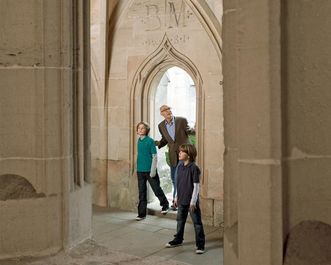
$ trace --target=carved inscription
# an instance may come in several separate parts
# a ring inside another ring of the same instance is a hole
[[[188,35],[184,34],[175,34],[175,35],[169,38],[170,42],[173,44],[184,44],[191,38]],[[156,47],[160,44],[158,40],[153,40],[147,39],[140,43],[144,46],[151,47]]]
[[[174,2],[168,1],[169,9],[168,16],[166,11],[166,18],[168,17],[169,19],[168,23],[166,23],[168,28],[177,27],[181,26],[180,25],[181,22],[183,27],[187,26],[186,25],[185,14],[185,4],[182,0],[181,3],[181,4],[179,12],[176,12],[176,8]]]
[[[146,7],[147,17],[143,18],[143,23],[147,25],[147,27],[146,31],[152,31],[159,30],[161,27],[161,19],[159,13],[159,7],[156,5],[146,5]]]
[[[150,0],[151,1],[138,1],[131,7],[131,11],[137,22],[141,24],[144,31],[156,31],[162,29],[168,29],[186,27],[188,24],[190,19],[193,14],[191,10],[187,6],[184,0],[164,0],[163,4],[161,4],[161,1],[158,2]]]

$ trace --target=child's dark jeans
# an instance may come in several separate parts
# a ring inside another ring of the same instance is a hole
[[[147,181],[149,182],[152,189],[155,195],[159,200],[160,202],[160,206],[168,208],[169,207],[169,203],[163,191],[160,186],[160,182],[158,174],[156,172],[156,176],[152,178],[150,176],[150,172],[137,172],[138,182],[139,195],[138,214],[139,217],[145,217],[147,212]]]
[[[194,211],[190,211],[191,218],[194,225],[196,242],[196,246],[199,248],[204,248],[205,246],[205,236],[203,226],[201,219],[201,213],[200,208],[198,203],[196,204],[196,208]],[[175,240],[181,242],[183,241],[184,231],[186,221],[189,210],[190,205],[180,205],[182,204],[178,205],[177,216],[177,233],[175,236]]]

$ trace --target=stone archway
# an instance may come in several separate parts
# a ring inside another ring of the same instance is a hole
[[[179,52],[174,48],[166,35],[165,35],[159,47],[150,55],[147,58],[138,69],[134,77],[132,84],[130,100],[131,104],[130,113],[130,124],[134,127],[139,121],[144,120],[151,123],[149,113],[155,111],[150,109],[151,108],[149,103],[151,94],[153,93],[152,88],[156,86],[164,72],[172,66],[177,66],[185,70],[192,78],[196,86],[196,96],[197,100],[196,104],[197,108],[197,121],[196,125],[197,131],[197,138],[199,154],[199,163],[203,168],[203,133],[204,121],[203,117],[204,101],[204,95],[202,87],[202,79],[198,70],[191,60]],[[135,159],[135,134],[134,130],[131,130],[131,134],[130,167],[130,171],[132,173]]]
[[[130,1],[119,1],[117,6],[111,11],[112,16],[109,22],[109,39],[108,48],[109,59],[106,71],[107,74],[105,92],[100,99],[105,99],[97,107],[105,110],[105,119],[104,128],[100,125],[97,129],[105,133],[105,140],[101,139],[100,143],[105,149],[101,155],[102,165],[95,159],[95,172],[101,172],[107,181],[107,205],[113,207],[120,207],[124,209],[135,209],[136,193],[136,185],[134,176],[135,150],[136,141],[135,128],[135,123],[143,119],[149,121],[148,115],[150,108],[148,103],[150,91],[157,79],[158,74],[173,66],[178,66],[187,72],[194,81],[197,91],[197,107],[198,111],[197,120],[199,163],[202,169],[202,206],[205,210],[205,223],[211,225],[220,225],[223,221],[223,155],[224,151],[223,124],[223,97],[221,55],[219,36],[219,28],[213,24],[214,19],[211,11],[207,9],[208,5],[195,1],[151,1],[143,5],[141,1]],[[162,22],[157,29],[153,23],[159,20]],[[190,16],[184,21],[184,15]]]

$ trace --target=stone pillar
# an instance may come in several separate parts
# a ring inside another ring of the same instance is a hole
[[[331,77],[330,73],[331,69],[330,59],[331,53],[329,46],[331,39],[331,31],[329,26],[331,19],[327,12],[331,9],[331,2],[326,0],[320,1],[292,1],[284,3],[285,14],[284,19],[287,23],[285,35],[284,61],[286,62],[287,74],[284,78],[284,98],[286,105],[284,112],[287,123],[285,128],[286,138],[285,162],[287,193],[286,203],[288,215],[287,232],[300,222],[307,220],[317,220],[331,225],[331,195],[330,191],[331,187],[331,140],[330,136],[331,126],[330,120],[331,112],[330,104],[331,98]]]
[[[93,192],[93,204],[105,207],[108,206],[107,189],[107,134],[107,112],[105,111],[106,105],[106,76],[108,77],[107,63],[108,53],[110,49],[107,48],[107,37],[109,18],[108,12],[109,5],[113,8],[116,1],[92,0],[91,3],[91,153]]]
[[[24,178],[39,196],[21,200],[19,186],[13,187],[19,196],[15,198],[0,200],[0,258],[28,255],[43,255],[56,252],[65,247],[69,247],[79,241],[91,235],[91,189],[87,183],[89,172],[89,153],[88,112],[89,76],[86,71],[89,67],[89,54],[88,13],[84,14],[89,1],[76,1],[2,0],[0,4],[1,15],[0,20],[1,27],[0,48],[0,78],[1,82],[0,97],[0,180],[3,175],[16,175]],[[6,191],[6,186],[2,186],[1,192]],[[73,26],[77,21],[80,26]]]
[[[226,148],[225,163],[225,196],[226,200],[225,211],[225,264],[266,265],[277,265],[282,264],[282,248],[283,244],[282,229],[282,192],[281,145],[281,76],[280,45],[281,41],[280,16],[280,1],[232,1],[224,0],[224,8],[223,41],[224,45],[223,56],[225,108],[225,144]]]

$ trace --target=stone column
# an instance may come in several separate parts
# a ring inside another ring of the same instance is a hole
[[[86,129],[89,124],[88,102],[85,96],[89,94],[89,78],[87,71],[89,62],[88,47],[89,39],[88,28],[84,22],[88,17],[88,10],[86,17],[84,6],[88,8],[88,1],[4,0],[0,2],[0,22],[1,26],[0,37],[0,114],[0,177],[5,174],[15,175],[24,179],[38,196],[22,199],[22,187],[17,185],[12,189],[17,193],[16,197],[0,201],[0,258],[27,255],[41,255],[50,254],[90,236],[91,232],[91,192],[87,182],[89,168],[88,159],[89,135]],[[81,27],[73,27],[73,21],[78,22]]]
[[[226,200],[225,211],[225,264],[265,265],[282,264],[282,248],[283,244],[282,227],[282,197],[281,138],[281,71],[280,50],[281,46],[280,11],[280,1],[232,1],[224,0],[224,21],[223,30],[224,56],[223,67],[224,71],[225,137],[226,152],[225,159],[225,196]]]

